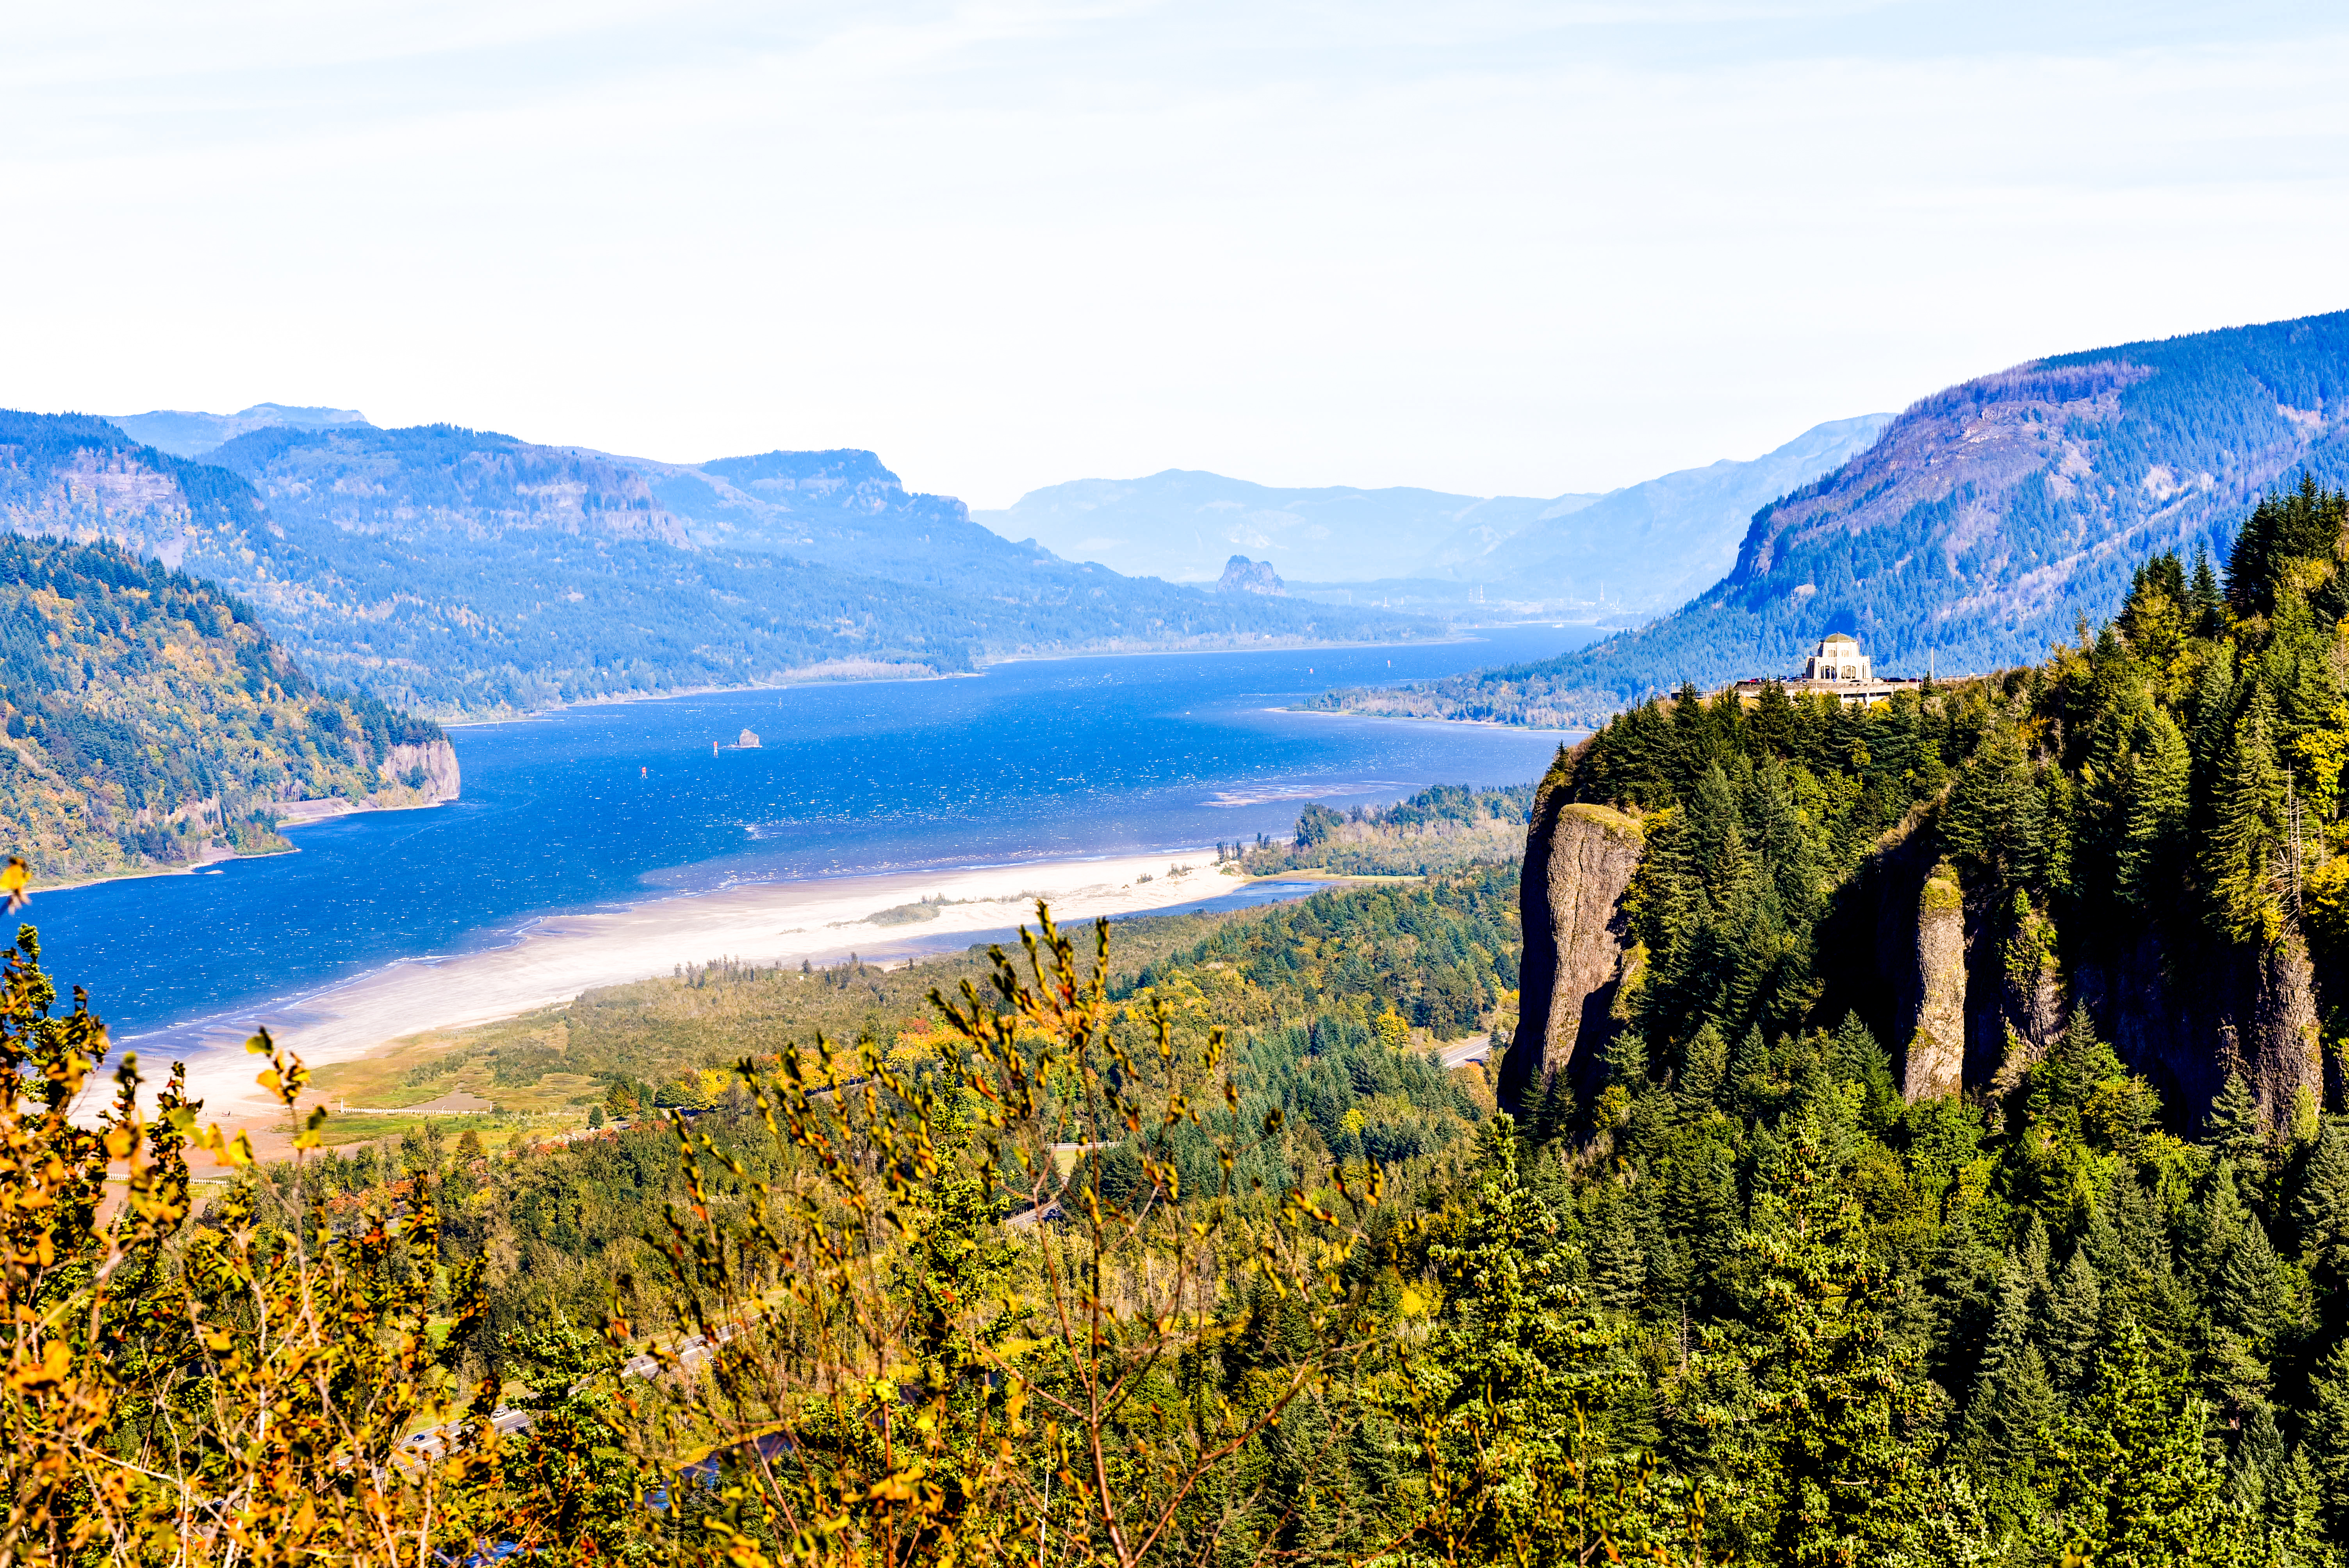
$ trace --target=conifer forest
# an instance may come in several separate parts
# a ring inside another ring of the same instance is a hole
[[[1560,755],[1536,794],[1428,795],[1386,820],[1309,810],[1293,845],[1247,851],[1282,867],[1414,867],[1245,913],[1061,930],[1040,906],[1018,943],[887,973],[711,969],[585,1001],[566,1028],[481,1050],[497,1073],[564,1069],[608,1087],[587,1135],[494,1146],[454,1117],[345,1152],[304,1112],[305,1065],[257,1035],[253,1067],[287,1108],[291,1158],[268,1160],[105,1036],[105,1002],[47,973],[33,901],[0,983],[0,1563],[208,1563],[1250,1564],[2338,1564],[2349,1560],[2349,1117],[2340,1013],[2349,937],[2349,497],[2305,484],[2260,502],[2223,562],[2164,553],[2137,566],[2124,601],[2035,664],[1852,707],[1782,689],[1651,700]],[[1544,834],[1564,810],[1639,850],[1612,916],[1613,990],[1567,1033],[1534,1004],[1530,895],[1558,884]]]

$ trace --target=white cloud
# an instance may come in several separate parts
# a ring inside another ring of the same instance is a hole
[[[1274,483],[1409,484],[1547,495],[1768,449],[1816,420],[1890,406],[2033,354],[2340,306],[2349,36],[2293,6],[2240,7],[2220,25],[2188,6],[1971,8],[1901,5],[1470,5],[457,4],[52,7],[0,64],[0,166],[12,221],[0,262],[9,339],[0,403],[46,408],[233,407],[260,398],[357,405],[380,421],[444,418],[669,458],[795,446],[873,446],[914,482],[988,505],[1059,480],[1201,467]]]

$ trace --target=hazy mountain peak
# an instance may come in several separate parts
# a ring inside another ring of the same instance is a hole
[[[143,414],[109,417],[111,423],[140,442],[178,457],[193,458],[208,453],[231,439],[254,430],[272,428],[320,428],[346,426],[370,427],[370,423],[358,410],[263,402],[228,415],[181,410],[154,410]]]
[[[1551,498],[1476,497],[1411,488],[1270,487],[1207,471],[1171,468],[1138,480],[1078,480],[1030,492],[1009,509],[971,515],[1007,538],[1032,537],[1065,559],[1096,561],[1116,572],[1203,583],[1216,581],[1234,553],[1262,561],[1289,583],[1327,585],[1419,579],[1436,598],[1468,599],[1472,584],[1505,585],[1509,599],[1596,614],[1656,610],[1674,605],[1728,570],[1754,508],[1826,472],[1871,443],[1893,416],[1876,414],[1826,422],[1752,461],[1724,460],[1602,494],[1573,493]]]

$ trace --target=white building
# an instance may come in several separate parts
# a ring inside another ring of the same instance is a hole
[[[1803,676],[1806,681],[1868,683],[1873,681],[1872,662],[1863,652],[1856,637],[1838,633],[1826,635],[1808,659]]]

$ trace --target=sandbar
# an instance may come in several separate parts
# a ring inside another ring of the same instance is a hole
[[[207,1100],[207,1119],[259,1109],[254,1062],[242,1045],[257,1025],[313,1068],[354,1059],[404,1036],[485,1023],[570,1000],[594,987],[632,982],[723,957],[762,966],[843,960],[851,953],[870,961],[961,947],[979,935],[1033,921],[1035,898],[1045,896],[1057,921],[1072,923],[1172,907],[1234,892],[1246,880],[1219,872],[1211,850],[1191,849],[954,870],[746,883],[715,892],[654,899],[622,909],[540,918],[502,946],[462,954],[400,961],[248,1018],[225,1019],[191,1039],[127,1042],[150,1062],[178,1056],[187,1061],[191,1092]]]

